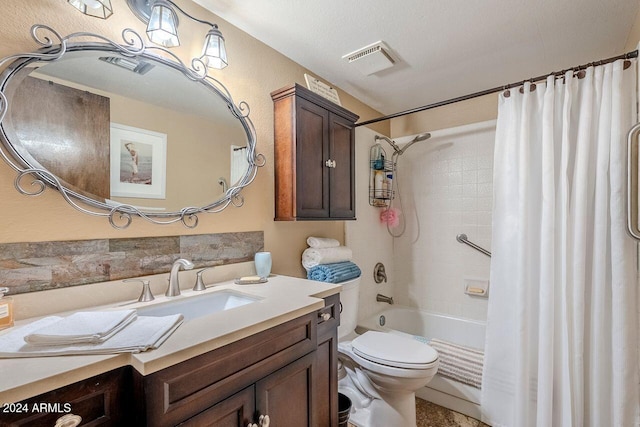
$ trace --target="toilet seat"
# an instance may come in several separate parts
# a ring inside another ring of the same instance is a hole
[[[438,355],[436,351],[428,345],[412,339],[398,335],[390,333],[375,331],[368,331],[354,339],[351,343],[354,353],[362,358],[374,363],[396,368],[423,370],[432,368],[438,362]]]

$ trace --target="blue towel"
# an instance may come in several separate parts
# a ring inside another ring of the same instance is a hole
[[[311,280],[332,283],[338,283],[360,277],[361,271],[357,265],[350,261],[328,264],[323,264],[315,266],[308,270],[307,278]]]

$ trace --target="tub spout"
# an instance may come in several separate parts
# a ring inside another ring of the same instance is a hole
[[[393,298],[381,294],[377,294],[376,297],[376,301],[379,302],[384,302],[389,304],[392,305],[394,304]]]

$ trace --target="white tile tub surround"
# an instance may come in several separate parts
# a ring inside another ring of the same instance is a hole
[[[360,293],[359,319],[365,319],[389,306],[375,301],[377,292],[392,297],[400,304],[430,311],[479,320],[486,320],[487,299],[464,295],[464,278],[489,279],[490,258],[455,240],[457,234],[466,233],[470,241],[491,250],[491,228],[493,157],[495,121],[489,121],[432,132],[430,139],[416,143],[400,157],[397,177],[407,221],[407,232],[401,237],[393,239],[379,220],[380,208],[371,207],[368,202],[369,170],[369,150],[375,143],[375,131],[362,127],[356,128],[356,198],[357,220],[345,223],[345,244],[352,248],[355,261],[363,271]],[[373,280],[373,268],[377,262],[384,262],[389,280],[386,284],[376,284]],[[392,152],[391,146],[381,141],[389,157]],[[400,144],[414,137],[393,138]],[[395,199],[394,206],[400,208],[399,202]]]
[[[456,235],[466,233],[469,240],[491,251],[491,227],[493,160],[493,152],[495,133],[495,120],[432,132],[431,139],[412,146],[399,161],[398,177],[403,199],[404,209],[407,214],[407,232],[395,242],[394,263],[396,300],[401,304],[435,312],[479,320],[486,320],[487,299],[464,294],[464,278],[489,279],[490,258],[456,241]],[[396,138],[400,143],[404,138]]]
[[[362,278],[360,288],[358,320],[364,319],[385,308],[389,304],[376,302],[376,293],[394,297],[394,291],[393,240],[386,230],[386,226],[380,223],[379,216],[382,208],[376,208],[369,205],[369,150],[375,143],[374,137],[377,133],[365,127],[358,127],[355,132],[356,160],[355,172],[356,176],[356,205],[357,221],[345,221],[345,244],[353,250],[353,261],[362,269]],[[373,279],[373,270],[376,262],[381,262],[385,265],[388,281],[377,285]],[[392,151],[389,147],[385,146],[385,150],[390,157]]]

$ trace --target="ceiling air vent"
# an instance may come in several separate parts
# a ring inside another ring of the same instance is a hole
[[[395,61],[389,53],[389,49],[382,40],[357,50],[342,57],[352,64],[361,72],[366,75],[370,75],[391,67],[394,65]]]
[[[119,57],[113,57],[99,57],[99,60],[124,68],[137,74],[143,75],[150,71],[154,66],[154,65],[145,61],[141,60],[132,59]]]

